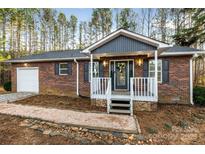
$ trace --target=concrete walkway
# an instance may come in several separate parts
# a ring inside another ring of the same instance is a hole
[[[12,104],[4,103],[0,103],[0,113],[5,114],[20,116],[24,117],[35,118],[39,119],[53,122],[58,123],[68,124],[70,125],[83,127],[96,129],[103,130],[107,130],[123,132],[132,133],[137,133],[137,125],[135,120],[132,116],[122,115],[114,115],[102,113],[88,113],[70,110],[65,110],[46,108],[39,107],[33,106],[29,106]]]
[[[12,93],[4,94],[0,94],[0,103],[14,102],[15,101],[23,99],[36,95],[37,94],[25,92],[20,92],[18,93]]]

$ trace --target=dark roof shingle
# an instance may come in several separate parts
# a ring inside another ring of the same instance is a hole
[[[17,61],[21,62],[26,61],[36,61],[40,60],[38,61],[45,60],[56,60],[60,59],[64,60],[69,59],[74,59],[89,58],[89,56],[85,54],[80,52],[82,50],[69,50],[65,51],[53,51],[45,52],[41,54],[36,54],[25,56],[23,57],[10,60],[6,61],[9,62],[17,62]]]

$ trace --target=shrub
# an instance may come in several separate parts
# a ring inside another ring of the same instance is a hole
[[[205,87],[195,87],[193,90],[193,97],[194,103],[198,105],[202,105],[205,106]]]
[[[157,129],[153,127],[149,127],[148,129],[147,127],[147,132],[151,134],[155,134],[158,133]]]
[[[188,128],[188,126],[189,126],[187,121],[183,120],[180,120],[178,123],[178,127],[179,126],[184,129]]]
[[[166,130],[170,130],[171,132],[172,128],[172,124],[170,123],[164,123],[164,127]]]
[[[11,91],[11,82],[8,82],[4,83],[4,90],[9,91]]]

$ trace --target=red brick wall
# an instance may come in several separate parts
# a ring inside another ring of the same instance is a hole
[[[169,83],[165,84],[159,83],[159,103],[173,103],[190,104],[189,89],[189,63],[190,57],[185,56],[183,57],[167,57],[163,58],[169,60]],[[40,93],[45,94],[65,95],[70,96],[76,96],[76,65],[73,61],[72,66],[72,75],[68,75],[64,76],[55,75],[54,70],[54,66],[55,62],[44,62],[42,63],[29,63],[29,66],[34,67],[39,67],[40,89]],[[79,61],[79,91],[81,95],[86,96],[90,96],[90,87],[89,82],[84,82],[84,65],[85,61]],[[136,60],[137,57],[128,57],[104,58],[99,59],[102,60],[106,60],[108,63],[104,69],[104,76],[107,77],[109,76],[109,60],[114,59],[132,59]],[[12,90],[16,92],[16,67],[23,67],[23,64],[13,64],[12,71]],[[134,74],[136,78],[142,76],[143,70],[143,66],[138,66],[135,61],[135,67]],[[141,57],[144,58],[146,57]]]
[[[182,57],[168,57],[163,59],[169,59],[169,83],[167,84],[159,84],[159,102],[162,103],[173,103],[186,104],[190,104],[190,62],[190,58],[192,57],[186,56]]]
[[[72,75],[55,75],[55,63],[60,63],[58,62],[43,62],[41,63],[28,63],[28,67],[39,67],[39,85],[40,93],[43,94],[66,95],[69,96],[76,96],[76,63],[72,62]],[[79,67],[80,71],[79,78],[79,85],[80,83],[79,90],[80,94],[85,96],[89,96],[89,90],[90,90],[89,86],[89,82],[84,82],[84,73],[83,75],[84,63],[86,61],[83,61],[79,62]],[[15,92],[16,92],[17,89],[16,88],[17,81],[16,80],[16,68],[19,67],[24,67],[23,64],[13,64],[12,67],[12,91]]]

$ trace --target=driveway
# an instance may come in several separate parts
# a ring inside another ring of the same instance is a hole
[[[15,101],[24,99],[35,95],[37,94],[25,92],[21,92],[19,93],[14,93],[4,94],[0,94],[0,103],[5,103],[14,102]]]
[[[130,133],[137,133],[137,122],[135,118],[131,116],[125,115],[115,115],[103,113],[94,113],[84,112],[69,110],[63,110],[59,109],[47,108],[32,106],[20,105],[4,103],[0,103],[0,113],[24,117],[41,119],[42,120],[50,121],[55,123],[59,123],[88,128],[93,129],[106,130],[123,132]]]

